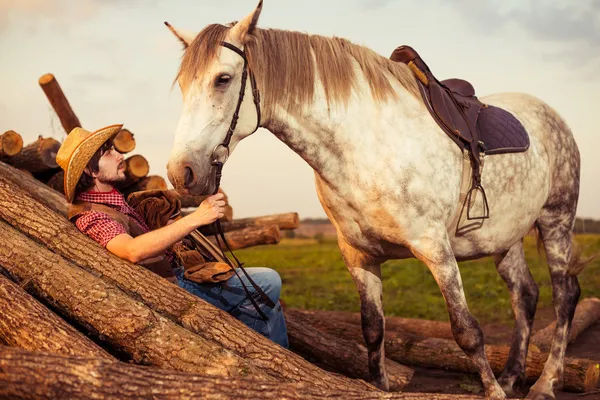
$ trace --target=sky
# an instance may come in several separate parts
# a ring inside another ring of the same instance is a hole
[[[600,128],[598,124],[600,85],[600,0],[461,0],[265,0],[258,27],[285,29],[346,38],[388,57],[401,44],[410,45],[418,51],[438,78],[461,77],[473,83],[479,97],[500,92],[525,92],[541,98],[558,111],[572,129],[582,157],[581,184],[578,217],[600,219]],[[254,9],[258,0],[0,0],[0,132],[11,129],[21,133],[26,144],[41,135],[62,141],[66,134],[37,82],[44,73],[54,74],[85,129],[94,130],[107,125],[121,123],[135,134],[137,145],[133,153],[145,156],[150,164],[150,173],[166,177],[166,166],[182,105],[179,88],[172,85],[182,54],[181,45],[162,22],[191,31],[199,31],[209,23],[226,23],[242,18]],[[262,129],[241,142],[225,166],[222,184],[237,218],[298,211],[300,218],[325,218],[315,190],[313,171],[304,161],[266,130]]]

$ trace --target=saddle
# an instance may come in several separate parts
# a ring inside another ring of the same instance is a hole
[[[429,68],[416,51],[409,46],[400,46],[394,50],[390,57],[392,61],[404,63],[409,67],[417,79],[417,83],[422,97],[431,115],[444,132],[463,150],[468,152],[470,158],[472,170],[472,183],[465,200],[470,203],[474,192],[479,190],[483,196],[484,207],[482,216],[472,217],[468,214],[467,219],[484,219],[489,218],[489,209],[484,189],[481,184],[484,155],[490,154],[526,151],[530,145],[528,135],[521,123],[511,114],[500,108],[484,104],[476,97],[475,90],[472,84],[464,80],[455,78],[440,81],[434,76]]]

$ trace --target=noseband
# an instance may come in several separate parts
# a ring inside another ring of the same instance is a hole
[[[217,193],[220,186],[223,166],[229,156],[229,146],[239,118],[239,112],[244,98],[248,73],[250,76],[253,98],[256,107],[257,115],[257,124],[252,134],[259,128],[261,119],[260,100],[260,95],[252,71],[249,72],[247,58],[243,50],[227,42],[220,42],[221,45],[237,53],[243,58],[244,62],[240,89],[238,101],[231,123],[224,141],[216,146],[212,154],[212,165],[216,166],[215,183],[216,183],[214,195]],[[220,220],[216,220],[215,239],[224,259],[240,280],[247,296],[260,316],[264,320],[269,320],[257,303],[255,298],[256,294],[261,297],[264,303],[271,308],[275,308],[275,304],[251,278],[247,273],[243,267],[243,263],[239,261],[232,251],[225,238]],[[256,291],[255,295],[251,294],[237,272],[237,268],[241,269],[245,276]],[[221,245],[221,240],[235,260],[235,264],[225,254]],[[221,147],[225,151],[222,155],[219,154]]]

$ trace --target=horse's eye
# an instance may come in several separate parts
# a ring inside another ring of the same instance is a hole
[[[218,78],[216,80],[216,86],[223,86],[229,83],[231,79],[231,76],[226,74],[225,74],[218,76]]]

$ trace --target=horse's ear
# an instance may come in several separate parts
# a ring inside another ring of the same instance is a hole
[[[196,33],[188,32],[183,30],[179,30],[174,27],[171,25],[166,21],[164,23],[175,36],[180,40],[184,47],[185,48],[187,48],[192,41],[194,40],[197,35]]]
[[[242,44],[244,44],[248,35],[253,33],[258,21],[260,15],[262,10],[263,1],[260,0],[257,6],[254,11],[247,16],[232,27],[230,33],[230,37],[235,40]]]

